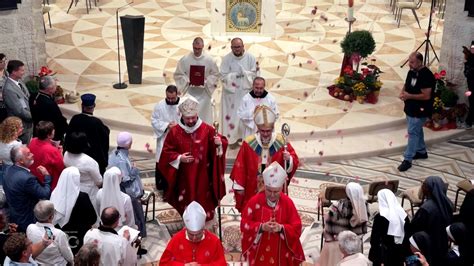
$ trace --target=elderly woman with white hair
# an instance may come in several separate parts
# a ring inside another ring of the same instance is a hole
[[[346,185],[346,190],[347,198],[339,200],[337,203],[331,205],[327,214],[324,219],[325,226],[323,232],[325,243],[321,251],[321,255],[319,261],[319,266],[332,266],[337,264],[342,259],[342,255],[339,250],[337,239],[340,232],[348,230],[351,231],[357,235],[364,235],[367,231],[367,224],[369,215],[362,187],[357,183],[351,182]]]
[[[344,231],[339,233],[338,238],[338,242],[340,250],[343,255],[343,259],[336,266],[367,266],[369,263],[368,259],[362,254],[361,245],[361,240],[360,236],[359,236],[354,233],[350,231]]]
[[[131,161],[129,157],[129,150],[133,144],[132,135],[128,132],[120,132],[117,137],[117,148],[112,151],[109,155],[108,163],[109,163],[108,167],[114,166],[119,168],[122,174],[122,178],[120,184],[120,190],[130,196],[134,214],[135,215],[134,219],[142,237],[147,237],[146,229],[145,218],[142,206],[141,199],[144,193],[143,185],[140,176],[140,171]]]

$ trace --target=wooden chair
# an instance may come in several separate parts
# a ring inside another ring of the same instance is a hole
[[[457,188],[458,188],[456,192],[454,206],[454,212],[456,212],[457,208],[458,197],[461,190],[462,191],[466,193],[473,189],[474,189],[474,185],[471,182],[471,180],[466,180],[468,179],[460,181],[456,184]]]
[[[396,19],[398,23],[398,27],[400,26],[401,16],[402,18],[402,13],[404,9],[409,9],[412,11],[415,18],[421,30],[421,25],[420,25],[418,17],[416,13],[416,10],[420,8],[422,4],[423,0],[415,0],[412,2],[397,2],[396,5]]]
[[[318,209],[317,218],[319,222],[321,215],[324,219],[324,207],[330,207],[332,203],[331,201],[333,200],[337,200],[342,199],[347,197],[345,190],[345,186],[343,185],[333,185],[323,184],[320,188],[321,190],[320,195],[318,198]],[[323,228],[324,226],[324,221],[323,223]]]
[[[92,5],[91,0],[85,0],[86,6],[86,11],[88,15],[89,13],[89,9],[92,9]],[[80,1],[78,0],[71,0],[71,2],[68,8],[67,12],[68,14],[73,4],[75,3],[75,6],[77,6],[77,3]],[[97,6],[97,2],[95,0],[94,3],[95,1],[95,6]]]
[[[155,194],[153,191],[149,191],[145,190],[145,192],[141,200],[142,205],[145,205],[145,222],[147,222],[154,221],[156,216],[155,213]],[[151,220],[147,220],[148,211],[148,207],[150,202],[150,198],[152,201],[152,218]]]
[[[370,183],[367,196],[367,203],[371,204],[378,201],[377,197],[377,193],[381,190],[383,189],[387,189],[391,190],[395,195],[398,190],[399,182],[399,180],[386,180],[384,181],[375,181]]]
[[[46,13],[48,17],[49,27],[52,28],[52,26],[50,14],[51,7],[49,5],[49,0],[43,0],[42,12],[43,16],[43,21],[44,31],[46,35],[46,24],[44,20],[44,16]]]
[[[404,200],[407,199],[410,203],[411,210],[412,214],[412,218],[414,215],[414,208],[416,207],[420,207],[424,201],[425,197],[422,190],[421,185],[419,186],[412,187],[407,189],[401,194],[402,198],[401,206],[403,207],[404,205]],[[446,190],[449,186],[449,183],[445,182]]]

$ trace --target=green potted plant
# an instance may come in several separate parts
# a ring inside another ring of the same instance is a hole
[[[375,42],[372,35],[369,31],[363,30],[358,30],[347,34],[341,43],[341,47],[344,54],[351,55],[356,54],[360,55],[360,57],[364,58],[368,57],[368,55],[372,54],[375,49]]]

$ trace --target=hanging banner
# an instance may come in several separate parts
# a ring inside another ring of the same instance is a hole
[[[226,32],[259,32],[262,25],[261,20],[261,16],[262,0],[226,0]]]

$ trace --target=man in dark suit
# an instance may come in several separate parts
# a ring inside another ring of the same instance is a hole
[[[23,134],[19,137],[23,144],[28,144],[31,139],[33,131],[33,122],[29,105],[29,99],[30,95],[26,86],[21,79],[25,72],[25,67],[22,61],[16,60],[9,60],[7,67],[7,72],[9,73],[9,77],[7,78],[3,87],[3,98],[7,111],[7,116],[17,116],[23,121]]]
[[[81,96],[82,104],[82,113],[73,116],[70,122],[68,130],[68,135],[74,132],[83,132],[86,134],[90,148],[85,153],[94,159],[99,164],[100,172],[103,175],[108,164],[109,138],[110,130],[101,120],[93,116],[93,114],[95,107],[95,102],[96,96],[92,94],[85,94]],[[66,141],[65,145],[67,145],[68,138],[66,136]]]
[[[62,113],[54,99],[54,94],[57,88],[56,81],[52,76],[45,76],[40,78],[39,91],[36,95],[32,97],[30,105],[34,126],[35,129],[37,124],[41,121],[51,121],[54,125],[55,133],[53,139],[54,141],[61,142],[64,140],[64,135],[66,132],[67,126],[67,122],[66,118],[62,114]],[[36,136],[36,132],[34,132],[33,136]]]
[[[36,222],[33,211],[36,204],[40,199],[49,199],[51,192],[51,177],[47,170],[42,166],[38,166],[38,170],[45,176],[44,186],[40,184],[35,176],[31,174],[28,168],[33,164],[33,155],[27,147],[23,145],[23,146],[14,147],[11,151],[11,158],[14,163],[15,164],[7,168],[3,181],[3,188],[5,193],[10,215],[10,222],[18,225],[17,231],[25,232],[29,224]]]

